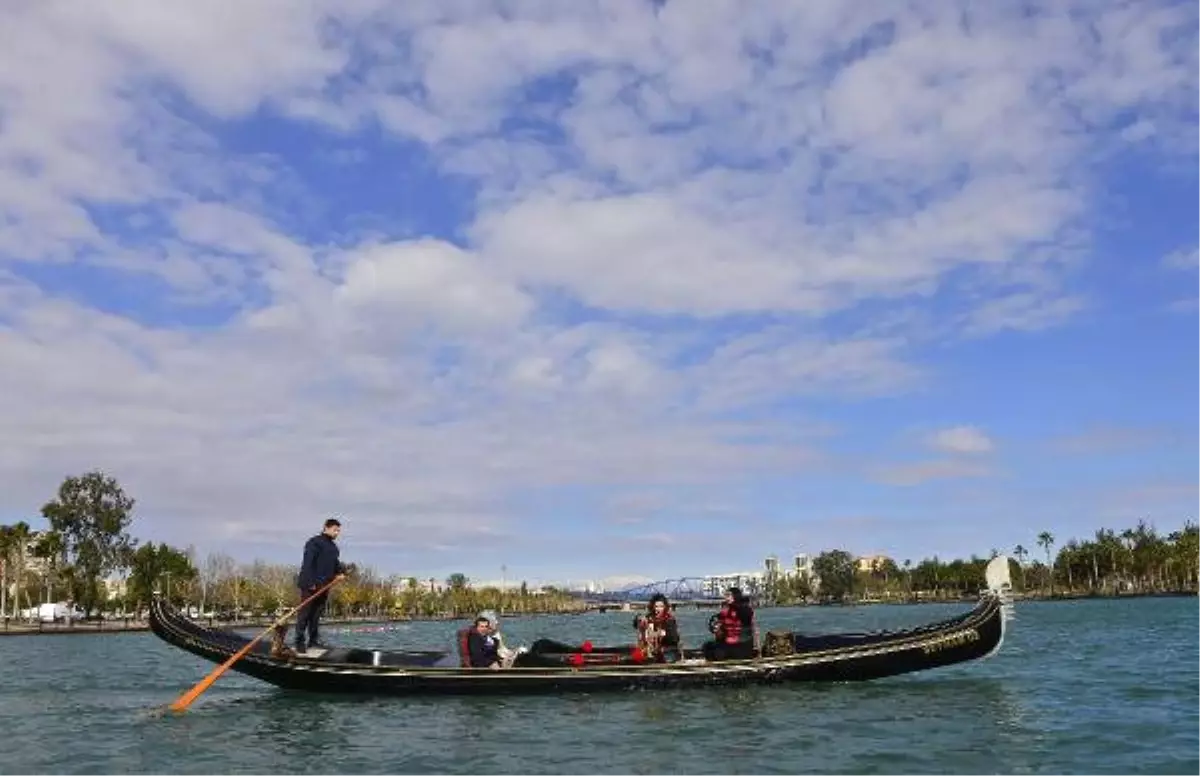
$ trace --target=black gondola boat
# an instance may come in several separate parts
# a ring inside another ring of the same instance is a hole
[[[582,648],[547,640],[536,641],[509,669],[498,671],[462,667],[446,651],[392,651],[334,647],[315,657],[281,654],[265,639],[230,669],[282,688],[325,693],[386,695],[511,694],[582,692],[788,682],[863,681],[947,666],[984,658],[998,651],[1011,613],[1008,559],[1000,555],[987,565],[987,586],[971,611],[942,621],[904,630],[822,635],[770,632],[759,657],[750,660],[704,661],[698,651],[688,650],[682,661],[673,663],[642,663],[631,647],[599,647],[585,653]],[[223,663],[250,640],[228,630],[208,628],[185,617],[158,596],[150,606],[150,629],[164,641],[215,663]]]

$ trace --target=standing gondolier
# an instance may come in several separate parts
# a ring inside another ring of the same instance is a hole
[[[345,567],[340,561],[340,551],[335,541],[340,534],[341,524],[336,518],[329,518],[324,523],[323,531],[306,542],[297,582],[302,601],[336,578],[341,579],[345,577]],[[324,592],[299,610],[296,621],[295,648],[298,654],[306,651],[305,640],[307,634],[308,647],[326,648],[319,640],[319,622],[326,604],[328,592]]]

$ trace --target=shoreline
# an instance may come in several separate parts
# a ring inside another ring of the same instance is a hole
[[[131,619],[116,621],[90,621],[67,624],[61,623],[32,623],[8,621],[0,624],[0,636],[63,635],[96,635],[149,632],[148,621]],[[1159,591],[1109,594],[1089,593],[1068,593],[1051,595],[1042,593],[1013,593],[1013,602],[1043,601],[1056,602],[1087,600],[1197,597],[1197,591]],[[939,598],[903,599],[772,605],[762,605],[758,609],[824,607],[849,607],[887,605],[901,605],[905,606],[931,604],[968,603],[975,601],[973,597]],[[384,627],[407,623],[461,620],[470,616],[445,614],[419,617],[350,619],[342,618],[323,620],[321,625],[331,627]],[[571,611],[503,613],[503,617],[509,619],[569,614],[578,615],[590,613],[623,612],[621,605],[606,604]],[[209,627],[228,629],[253,629],[266,628],[274,623],[274,619],[228,621],[208,620]],[[701,605],[679,602],[680,608],[708,608]]]
[[[147,620],[132,618],[123,618],[118,620],[96,620],[67,623],[46,623],[10,620],[0,623],[0,636],[59,635],[95,635],[148,632],[150,627]],[[470,619],[471,614],[388,618],[334,618],[321,620],[322,627],[355,627],[388,626],[416,622],[448,622]],[[237,620],[222,620],[209,618],[195,620],[215,629],[264,629],[274,624],[276,620],[272,618]],[[515,619],[568,614],[575,615],[588,613],[587,609],[565,611],[500,613],[506,619]]]
[[[1044,602],[1061,602],[1085,600],[1110,600],[1121,599],[1197,597],[1197,590],[1189,591],[1156,591],[1116,593],[1097,593],[1089,592],[1057,593],[1053,594],[1034,592],[1029,593],[1019,592],[1012,593],[1012,601],[1016,603],[1037,601]],[[778,605],[782,608],[793,606],[803,607],[896,605],[913,605],[969,603],[977,599],[973,596],[924,598],[915,599],[903,598],[859,600],[841,602],[821,602],[788,604]]]

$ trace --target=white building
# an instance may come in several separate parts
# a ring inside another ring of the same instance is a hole
[[[111,577],[102,581],[102,585],[104,592],[106,601],[111,601],[126,596],[128,592],[128,580],[124,577]]]
[[[777,556],[768,556],[764,561],[762,570],[730,572],[706,575],[703,579],[702,584],[705,595],[715,598],[721,597],[725,589],[732,587],[740,587],[747,595],[755,595],[766,589],[768,579],[787,580],[798,578],[806,578],[814,589],[820,584],[812,566],[812,560],[807,553],[796,553],[790,566],[781,565]]]
[[[702,578],[702,588],[705,595],[712,598],[719,598],[723,596],[725,590],[731,587],[740,587],[745,594],[754,595],[761,590],[764,584],[766,576],[765,571],[737,571],[724,573],[707,575]]]
[[[812,578],[816,577],[812,566],[812,560],[808,554],[804,553],[799,553],[794,556],[794,561],[791,573]]]

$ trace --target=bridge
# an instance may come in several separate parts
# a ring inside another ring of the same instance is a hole
[[[659,594],[664,596],[672,603],[689,603],[697,605],[718,605],[725,589],[732,586],[740,587],[748,597],[757,598],[761,593],[761,581],[757,576],[735,575],[724,576],[692,577],[677,578],[630,586],[618,590],[601,592],[579,592],[575,595],[589,604],[590,609],[628,604],[647,603],[652,596]]]

